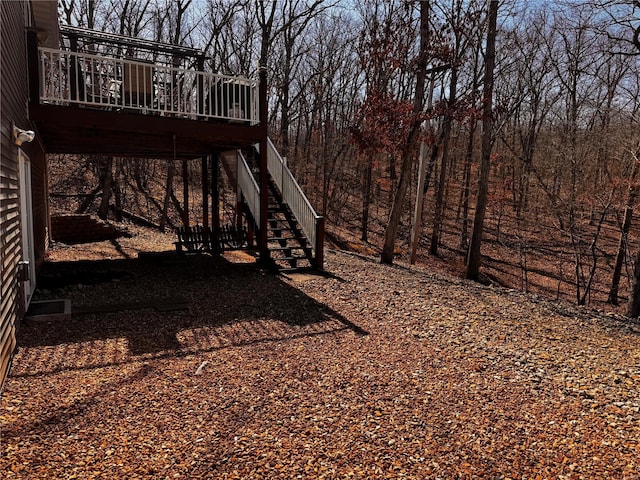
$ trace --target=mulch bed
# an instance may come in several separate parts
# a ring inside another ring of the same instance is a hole
[[[2,478],[285,478],[640,478],[640,325],[627,319],[404,266],[389,267],[359,256],[331,251],[326,254],[327,276],[274,276],[246,263],[207,256],[158,256],[151,260],[117,260],[117,269],[129,274],[91,285],[71,285],[41,293],[41,297],[70,298],[74,306],[85,306],[64,323],[27,322],[20,330],[18,352],[0,402],[1,439],[0,466]],[[185,308],[160,312],[147,301],[163,298],[184,298]],[[128,303],[149,307],[125,310]],[[107,259],[98,268],[110,268]]]

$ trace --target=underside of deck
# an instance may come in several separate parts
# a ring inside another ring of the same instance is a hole
[[[134,112],[42,104],[37,104],[30,107],[30,113],[47,152],[52,153],[110,155],[159,158],[177,156],[181,158],[198,157],[216,152],[246,147],[258,143],[266,134],[261,124],[255,126],[212,120],[208,121],[165,117],[156,115]]]

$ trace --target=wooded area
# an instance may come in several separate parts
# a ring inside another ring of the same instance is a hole
[[[412,225],[416,232],[416,259],[476,278],[583,304],[629,304],[629,315],[640,314],[640,284],[632,285],[640,272],[639,232],[634,212],[638,186],[640,84],[638,56],[640,13],[638,2],[629,0],[542,2],[475,0],[400,1],[206,0],[151,1],[147,0],[62,0],[62,20],[68,24],[200,48],[206,52],[205,70],[236,75],[254,76],[259,63],[268,67],[270,133],[310,200],[326,218],[329,236],[336,244],[382,254],[382,262],[392,262],[395,254],[410,259]],[[81,194],[81,200],[71,204],[54,197],[56,209],[97,210],[106,218],[110,206],[144,216],[154,223],[176,225],[200,202],[194,199],[187,205],[172,192],[183,187],[176,161],[62,157],[52,159],[52,193]],[[197,165],[184,162],[183,169],[195,186],[200,180]],[[490,51],[495,39],[495,59]]]

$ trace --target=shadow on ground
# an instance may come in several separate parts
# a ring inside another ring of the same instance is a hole
[[[71,298],[72,314],[69,320],[23,322],[18,338],[19,352],[12,370],[12,376],[44,375],[67,370],[98,368],[153,358],[181,356],[264,342],[283,341],[304,337],[352,332],[358,335],[367,335],[365,331],[332,309],[308,296],[280,276],[261,271],[253,264],[231,263],[223,258],[206,255],[182,256],[168,254],[143,256],[137,259],[48,263],[42,270],[41,283],[49,289],[40,295],[52,298]]]

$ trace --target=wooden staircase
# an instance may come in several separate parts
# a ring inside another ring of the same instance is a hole
[[[269,191],[267,217],[268,230],[267,237],[268,250],[275,267],[282,272],[287,272],[305,270],[310,270],[314,268],[313,257],[313,251],[308,240],[287,204],[283,202],[281,194],[271,178],[269,184]]]
[[[287,166],[286,161],[280,156],[272,142],[268,139],[268,151],[261,154],[267,154],[268,174],[267,211],[265,212],[267,229],[267,250],[275,268],[281,271],[296,271],[308,269],[323,270],[323,260],[324,218],[316,213]],[[221,158],[223,166],[230,180],[237,185],[237,193],[244,210],[255,230],[259,228],[261,215],[259,178],[256,150],[245,156],[241,150],[222,153]]]

